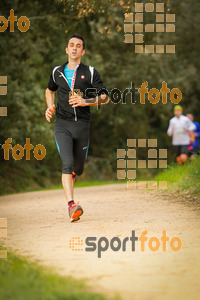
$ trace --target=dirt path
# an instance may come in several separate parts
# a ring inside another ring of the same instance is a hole
[[[200,299],[200,203],[178,199],[171,196],[161,196],[155,193],[141,190],[127,190],[125,185],[118,185],[78,188],[74,190],[76,198],[84,208],[84,214],[78,223],[70,223],[68,219],[65,196],[62,190],[27,193],[0,197],[0,218],[8,218],[8,235],[6,243],[8,248],[17,249],[20,254],[29,255],[43,264],[54,267],[59,274],[66,275],[71,275],[76,278],[87,278],[95,290],[112,295],[117,291],[123,299],[146,300],[162,300],[166,299],[175,300],[193,300]],[[167,251],[163,253],[161,245],[157,252],[152,252],[148,246],[148,241],[145,243],[145,251],[141,253],[140,242],[136,241],[134,253],[131,249],[131,242],[127,241],[127,252],[120,249],[117,253],[109,249],[102,253],[102,258],[97,258],[97,252],[73,251],[69,246],[69,240],[73,237],[80,237],[83,241],[87,236],[99,238],[103,236],[109,240],[116,235],[122,240],[126,237],[131,237],[131,230],[135,230],[136,236],[140,236],[143,231],[147,230],[148,240],[154,236],[160,238],[164,229],[170,239],[178,235],[182,242],[182,249],[177,252],[173,252],[167,243]]]

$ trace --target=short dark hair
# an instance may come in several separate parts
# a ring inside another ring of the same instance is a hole
[[[71,38],[77,38],[81,40],[82,40],[83,44],[83,49],[85,49],[85,42],[83,36],[79,34],[72,34],[69,38],[67,42],[67,47]]]

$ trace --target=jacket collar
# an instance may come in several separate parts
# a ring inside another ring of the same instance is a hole
[[[67,62],[60,66],[59,71],[62,71],[60,72],[64,73],[64,69],[65,67],[68,63],[68,60]],[[81,61],[78,68],[79,69],[82,64]]]

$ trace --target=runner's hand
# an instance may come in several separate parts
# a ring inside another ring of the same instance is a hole
[[[51,119],[55,111],[55,104],[52,105],[54,106],[47,108],[47,109],[45,113],[46,120],[49,122],[52,121],[49,119]]]
[[[69,104],[73,106],[72,107],[82,106],[82,107],[87,105],[85,102],[85,98],[84,100],[81,96],[74,93],[74,95],[70,96],[69,100]]]

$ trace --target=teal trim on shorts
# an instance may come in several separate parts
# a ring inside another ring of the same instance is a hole
[[[55,139],[57,147],[59,153],[60,155],[60,149],[56,139],[56,136]]]
[[[87,158],[89,147],[89,140],[88,142],[86,154],[85,160],[87,160]]]

